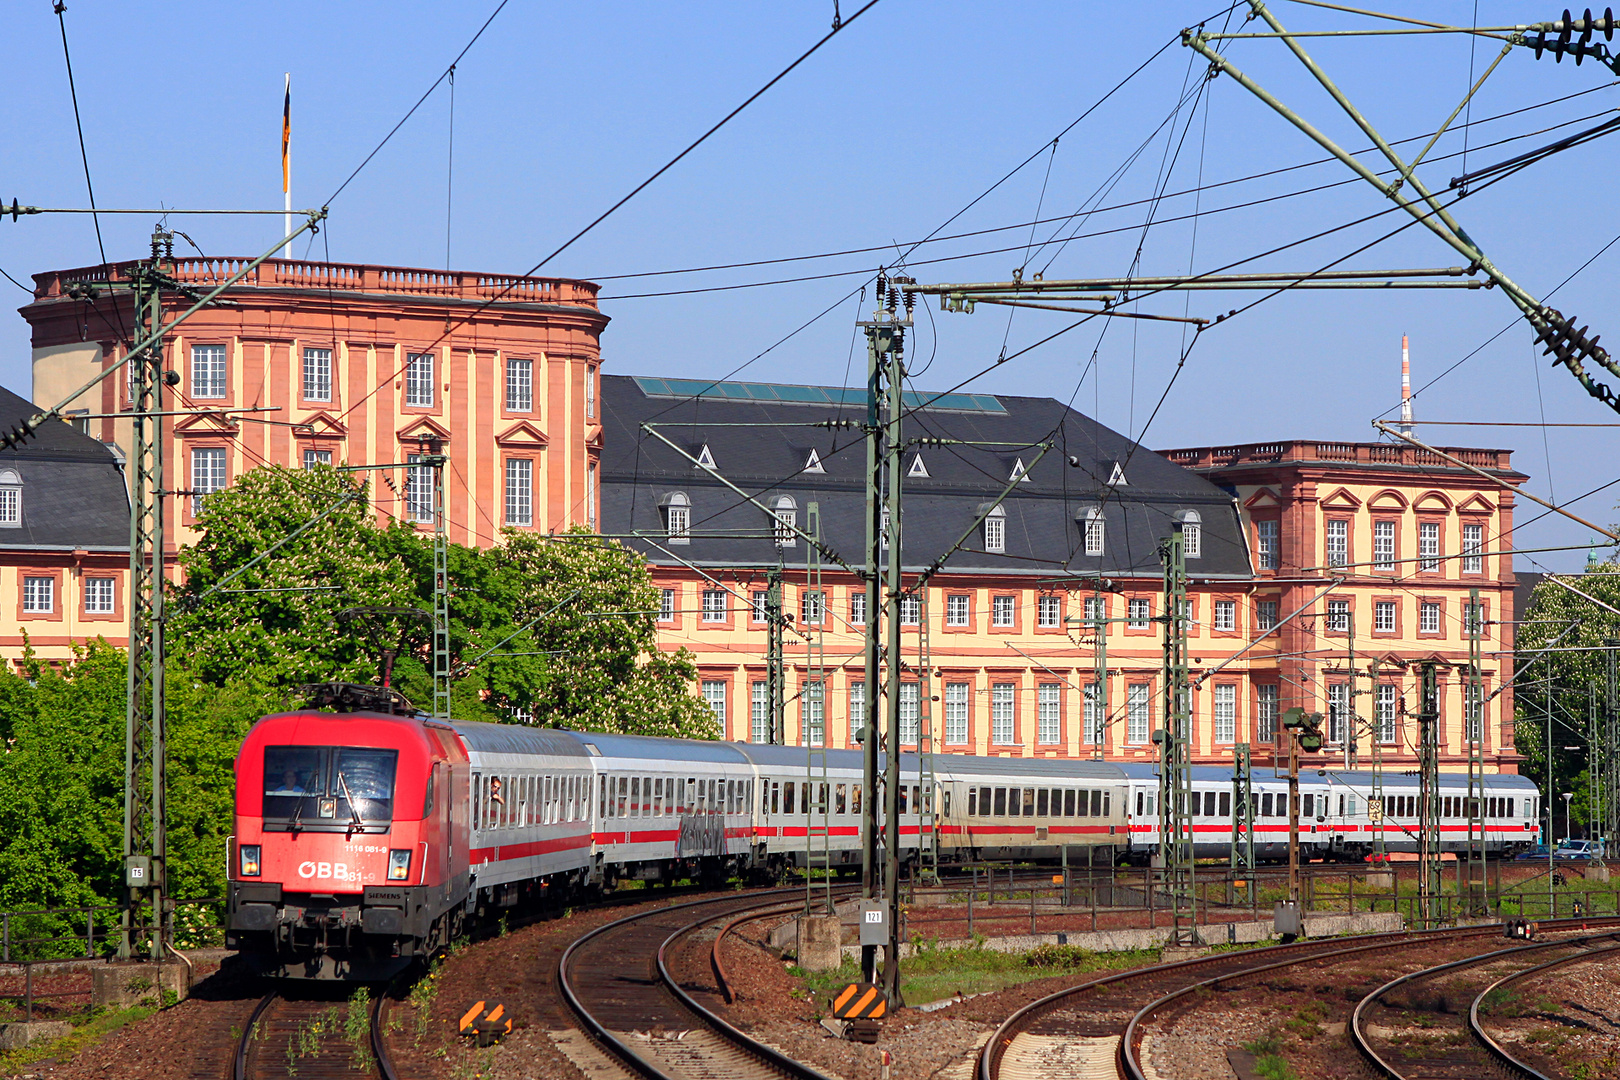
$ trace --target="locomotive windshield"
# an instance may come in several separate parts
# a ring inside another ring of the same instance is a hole
[[[265,747],[263,816],[269,828],[364,831],[364,825],[390,823],[398,752],[394,750],[346,747],[270,746]]]

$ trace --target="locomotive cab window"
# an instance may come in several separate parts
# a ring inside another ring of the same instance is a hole
[[[394,750],[347,747],[266,746],[264,762],[264,787],[262,812],[267,830],[363,831],[366,824],[386,825],[391,822],[398,752]]]

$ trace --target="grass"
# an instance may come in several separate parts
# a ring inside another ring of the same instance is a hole
[[[71,1034],[61,1039],[0,1053],[0,1075],[9,1075],[24,1071],[26,1066],[49,1059],[64,1061],[111,1033],[131,1023],[144,1019],[158,1011],[156,1004],[142,1004],[128,1009],[116,1010],[101,1009],[68,1020],[76,1025]]]
[[[1274,1034],[1271,1034],[1243,1045],[1245,1049],[1255,1056],[1255,1072],[1265,1080],[1300,1080],[1298,1075],[1281,1055],[1282,1040]]]
[[[1027,953],[1007,953],[984,949],[982,943],[958,948],[941,948],[929,942],[920,943],[912,956],[902,962],[901,990],[907,1004],[918,1005],[951,997],[959,992],[965,995],[989,992],[1057,975],[1122,970],[1157,962],[1159,954],[1157,949],[1102,953],[1071,946],[1046,945]],[[813,1001],[824,1002],[849,983],[860,981],[859,965],[848,958],[838,969],[811,973],[795,967],[789,971],[804,981]]]

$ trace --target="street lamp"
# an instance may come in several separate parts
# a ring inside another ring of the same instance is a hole
[[[1570,838],[1571,831],[1570,822],[1570,803],[1573,797],[1573,792],[1565,792],[1561,793],[1566,805],[1566,822],[1565,837],[1566,843]]]

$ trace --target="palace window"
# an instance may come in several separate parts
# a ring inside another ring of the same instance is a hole
[[[1373,557],[1375,569],[1382,570],[1394,570],[1396,563],[1396,522],[1387,520],[1374,522]]]
[[[405,374],[405,405],[415,407],[432,407],[435,400],[435,383],[434,379],[435,357],[430,353],[412,353],[407,355]]]
[[[533,361],[529,359],[508,358],[506,362],[506,409],[510,412],[532,412],[533,394]]]
[[[321,348],[304,348],[303,353],[302,373],[303,377],[303,396],[306,401],[331,402],[332,398],[332,350]]]
[[[1427,572],[1437,571],[1439,567],[1440,545],[1440,524],[1436,522],[1420,522],[1419,527],[1419,544],[1420,570]]]
[[[1257,542],[1257,555],[1260,570],[1277,570],[1280,564],[1279,543],[1279,522],[1275,520],[1260,520],[1255,523]]]
[[[222,345],[193,345],[191,352],[191,397],[201,399],[224,399],[227,395],[226,348]]]
[[[505,524],[511,526],[532,526],[533,487],[532,473],[533,461],[528,459],[508,459],[505,464]]]

